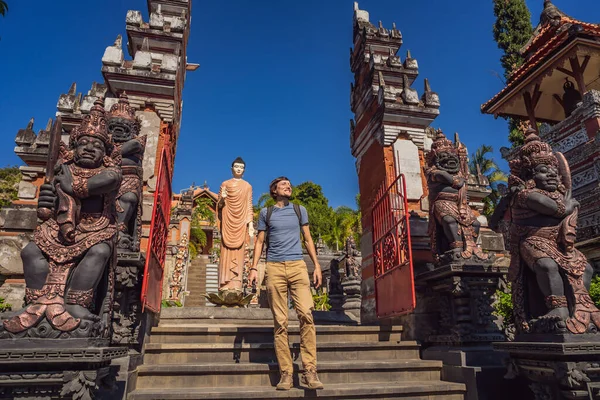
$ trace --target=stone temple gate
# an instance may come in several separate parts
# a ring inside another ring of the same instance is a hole
[[[141,11],[130,10],[125,17],[127,37],[118,36],[113,44],[107,47],[101,57],[103,82],[92,84],[90,89],[80,93],[76,84],[72,84],[68,91],[58,97],[55,115],[62,118],[62,140],[67,142],[71,131],[86,116],[97,99],[103,100],[105,109],[110,110],[124,92],[139,124],[139,137],[145,136],[145,149],[142,164],[142,197],[139,205],[141,218],[135,248],[120,252],[116,283],[117,313],[114,324],[113,343],[129,346],[133,357],[139,356],[143,340],[150,326],[154,313],[159,311],[162,295],[163,263],[152,263],[147,251],[153,230],[150,222],[158,220],[159,208],[156,200],[160,192],[168,197],[164,217],[169,224],[170,188],[182,114],[182,92],[187,72],[196,70],[199,65],[187,62],[187,45],[190,29],[191,0],[148,0],[148,20],[144,20]],[[26,127],[17,132],[15,152],[26,164],[21,166],[22,180],[19,184],[18,198],[11,207],[3,209],[0,215],[0,294],[15,310],[22,307],[24,295],[23,268],[19,254],[21,248],[29,241],[37,223],[36,209],[40,186],[44,181],[52,120],[36,133],[33,118]],[[154,229],[155,239],[165,241],[167,230]],[[142,277],[144,277],[144,296],[142,296]],[[131,58],[126,57],[127,50]]]

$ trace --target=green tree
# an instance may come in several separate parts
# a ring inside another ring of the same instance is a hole
[[[8,6],[6,2],[2,0],[0,0],[0,15],[5,16],[8,11]]]
[[[202,228],[203,227],[202,222],[208,222],[210,227],[215,225],[215,215],[212,208],[213,204],[213,200],[206,198],[198,198],[195,202],[194,209],[192,213],[192,218],[190,232],[189,248],[190,258],[193,259],[197,256],[198,252],[201,252],[206,246],[208,241],[206,233]]]
[[[500,61],[503,68],[505,78],[508,79],[513,71],[524,63],[524,59],[519,50],[526,44],[533,34],[533,28],[531,22],[531,15],[524,0],[493,0],[494,8],[494,13],[496,20],[493,29],[493,35],[499,49],[503,51]],[[509,140],[514,147],[524,144],[524,135],[518,128],[519,121],[509,117]]]
[[[196,199],[194,208],[193,213],[193,218],[199,222],[204,221],[208,222],[212,225],[216,224],[215,223],[215,215],[213,209],[214,205],[212,200],[205,197],[200,198]]]
[[[323,237],[329,233],[332,228],[332,222],[334,211],[328,204],[328,200],[323,193],[321,186],[309,181],[300,184],[293,189],[291,200],[292,201],[304,206],[308,212],[311,234],[313,238]]]
[[[0,168],[0,207],[6,207],[12,204],[12,202],[18,198],[18,186],[21,179],[21,174],[19,168],[16,166],[10,167]]]
[[[329,231],[322,235],[322,238],[329,247],[333,248],[337,251],[344,247],[345,240],[352,234],[351,228],[354,211],[350,208],[345,206],[339,206],[331,216],[331,223]]]
[[[359,244],[362,233],[361,222],[361,216],[359,202],[360,196],[357,194],[356,201],[358,211],[346,206],[340,206],[335,210],[329,206],[328,200],[323,193],[321,186],[310,181],[301,183],[293,188],[292,196],[290,200],[305,207],[308,212],[311,234],[314,239],[321,237],[330,247],[338,250],[342,248],[348,236],[354,235],[355,241]],[[259,198],[256,205],[254,205],[254,214],[255,220],[258,220],[258,216],[262,208],[271,206],[275,204],[269,193],[264,193]]]
[[[484,199],[484,205],[483,214],[488,217],[492,215],[497,204],[501,197],[498,188],[498,184],[509,181],[507,175],[502,171],[500,169],[492,157],[489,155],[493,153],[493,147],[485,144],[479,147],[472,155],[469,161],[469,169],[472,174],[477,175],[478,173],[477,168],[479,165],[479,171],[489,180],[492,191],[489,196]]]

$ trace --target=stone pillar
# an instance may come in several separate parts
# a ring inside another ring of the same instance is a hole
[[[497,318],[493,315],[496,290],[505,285],[505,279],[508,267],[508,259],[501,259],[494,263],[477,263],[449,264],[441,266],[432,271],[420,274],[415,278],[418,294],[418,299],[423,305],[420,309],[421,318],[415,319],[422,324],[413,328],[422,334],[420,338],[427,347],[423,352],[423,358],[443,361],[442,379],[467,384],[467,393],[466,400],[477,400],[506,399],[507,393],[504,379],[505,369],[502,356],[493,351],[492,343],[506,340]]]

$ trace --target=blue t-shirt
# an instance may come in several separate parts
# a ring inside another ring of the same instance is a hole
[[[300,206],[301,215],[300,222],[292,203],[288,203],[288,205],[281,208],[274,206],[269,222],[267,260],[271,262],[295,261],[303,259],[302,250],[300,239],[301,234],[300,230],[300,226],[309,225],[307,210],[302,206]],[[263,208],[260,213],[257,228],[258,231],[267,231],[266,221],[267,208]]]

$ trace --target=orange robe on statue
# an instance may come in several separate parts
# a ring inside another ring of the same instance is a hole
[[[250,184],[242,179],[232,178],[222,183],[219,193],[219,203],[221,203],[221,194],[224,188],[227,194],[222,207],[219,211],[219,227],[221,235],[221,251],[219,265],[219,289],[226,285],[231,289],[236,288],[241,290],[243,269],[245,262],[246,246],[249,242],[248,224],[253,221],[252,188]]]

